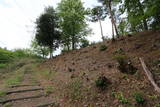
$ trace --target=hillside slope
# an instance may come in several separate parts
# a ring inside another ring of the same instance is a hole
[[[47,83],[52,84],[55,88],[53,93],[59,101],[61,107],[160,107],[160,95],[156,92],[155,92],[153,87],[148,80],[141,66],[139,59],[140,57],[144,58],[145,62],[153,74],[156,81],[159,86],[160,86],[160,41],[160,31],[147,31],[139,33],[130,35],[116,39],[114,42],[108,41],[101,43],[96,44],[89,47],[78,50],[76,50],[66,53],[64,53],[50,60],[45,62],[39,66],[39,72],[48,69],[52,71],[53,75],[50,80],[46,81],[45,82],[41,80],[42,85]],[[120,57],[125,56],[129,61],[137,69],[135,74],[131,74],[119,72],[117,68],[118,64],[117,65],[116,57]],[[96,87],[96,83],[95,82],[99,76],[103,75],[111,82],[107,86],[103,91]],[[107,46],[107,49],[103,51],[99,49],[103,46],[102,45]],[[140,102],[141,103],[136,102],[136,99],[145,100]],[[138,97],[134,97],[138,94]]]

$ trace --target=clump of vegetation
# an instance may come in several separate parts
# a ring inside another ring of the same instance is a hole
[[[84,39],[83,40],[82,38],[80,47],[83,48],[88,47],[90,45],[88,40]]]
[[[130,60],[127,60],[129,59],[125,56],[117,56],[113,58],[118,62],[118,66],[117,66],[119,71],[123,73],[132,74],[136,73],[137,69],[138,68],[135,68],[132,64]]]
[[[99,76],[95,82],[96,86],[97,87],[102,90],[104,90],[110,83],[110,82],[104,75],[100,75],[102,76]]]
[[[153,107],[160,107],[160,102],[159,104],[157,104]]]
[[[114,53],[119,54],[124,54],[125,53],[123,49],[122,48],[118,48]]]
[[[134,96],[135,99],[138,104],[142,104],[146,101],[145,100],[142,93],[140,92],[135,92],[133,96]]]
[[[2,90],[0,90],[0,97],[4,97],[6,94],[6,92]]]
[[[10,103],[7,103],[3,106],[6,107],[11,107],[14,106]]]
[[[47,86],[46,85],[45,90],[46,95],[48,95],[52,93],[53,93],[54,89],[54,87],[52,86]]]
[[[0,69],[6,68],[7,66],[7,64],[0,64]]]
[[[127,98],[125,98],[122,92],[115,92],[113,91],[111,95],[119,100],[120,103],[124,104],[128,104],[129,102]]]
[[[69,85],[69,89],[68,93],[71,99],[74,100],[78,100],[82,98],[82,81],[79,80],[79,79],[76,79],[72,80],[72,81]]]
[[[100,47],[100,51],[105,51],[108,47],[105,45],[101,45]]]
[[[18,72],[13,75],[15,76],[13,76],[7,80],[6,81],[6,85],[9,87],[15,85],[19,85],[23,80],[24,73],[22,72]]]

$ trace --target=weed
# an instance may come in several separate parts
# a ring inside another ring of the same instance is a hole
[[[114,53],[119,54],[124,54],[125,53],[123,49],[122,48],[118,48]]]
[[[108,47],[105,45],[101,45],[100,47],[100,51],[105,51]]]
[[[140,92],[135,92],[133,95],[135,99],[138,104],[143,104],[145,101],[144,97],[143,99],[143,94]]]
[[[12,104],[10,103],[8,103],[3,106],[5,107],[12,107]]]
[[[78,79],[76,79],[72,81],[69,85],[69,90],[70,88],[69,92],[69,96],[70,96],[72,100],[77,100],[82,98],[82,94],[81,90],[82,86],[82,82]]]
[[[157,99],[159,97],[156,95],[152,95],[154,96],[149,95],[147,96],[151,99]]]
[[[6,92],[2,90],[0,90],[0,97],[4,97],[6,94]]]
[[[23,79],[23,73],[16,73],[18,74],[14,74],[14,76],[7,80],[6,81],[6,85],[10,87],[10,86],[15,85],[17,85],[21,83]]]
[[[46,69],[42,71],[41,72],[41,76],[48,80],[51,80],[54,75],[54,73],[49,71],[50,70]]]
[[[0,69],[8,67],[7,66],[7,64],[0,64]]]
[[[54,90],[54,87],[52,86],[46,86],[45,89],[46,96],[47,95],[51,94]]]
[[[157,104],[153,107],[160,107],[160,102],[159,104]]]
[[[105,76],[101,75],[101,77],[100,75],[96,81],[95,80],[96,87],[101,88],[99,89],[104,90],[108,85],[109,83],[110,85],[110,82]]]
[[[124,104],[128,104],[129,103],[128,99],[125,98],[122,92],[117,92],[113,91],[111,94],[111,96],[112,96],[118,99],[120,103]]]
[[[128,99],[126,99],[122,93],[122,92],[118,93],[117,93],[116,97],[117,97],[120,102],[120,103],[124,104],[128,104],[129,103]]]

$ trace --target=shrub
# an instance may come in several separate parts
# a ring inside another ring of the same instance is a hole
[[[143,99],[143,94],[139,92],[135,92],[133,96],[134,96],[135,99],[138,104],[143,104],[145,101],[144,97]]]
[[[109,83],[110,85],[110,82],[105,76],[101,75],[101,77],[100,75],[96,81],[95,80],[96,87],[97,87],[102,90],[104,90],[108,85]]]
[[[133,74],[137,71],[137,67],[136,69],[132,64],[130,60],[127,60],[129,59],[125,56],[117,56],[113,58],[118,62],[118,66],[117,66],[120,72],[124,73]]]
[[[82,38],[80,47],[83,48],[88,47],[90,45],[88,40],[84,39],[83,40]]]
[[[100,51],[105,51],[107,48],[107,46],[105,45],[101,45],[100,47]]]

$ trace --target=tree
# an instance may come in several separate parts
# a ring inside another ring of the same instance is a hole
[[[104,37],[103,32],[102,25],[101,21],[105,19],[106,18],[106,14],[104,8],[101,6],[98,6],[94,7],[91,11],[91,15],[90,15],[92,23],[93,22],[97,22],[98,21],[100,25],[101,33],[102,39],[104,42]]]
[[[144,14],[144,18],[147,18],[149,23],[150,23],[149,26],[150,29],[160,29],[160,10],[159,12],[160,8],[160,0],[145,0],[143,3],[146,8],[144,9],[146,10]]]
[[[88,33],[89,31],[85,20],[85,16],[87,13],[84,7],[83,6],[83,2],[82,4],[81,0],[60,0],[62,1],[58,4],[58,8],[57,8],[59,16],[60,16],[60,25],[63,33],[62,36],[62,40],[63,40],[62,42],[65,47],[67,45],[69,51],[70,47],[71,45],[73,50],[76,49],[78,43],[80,42],[81,38],[85,37]]]
[[[38,45],[48,47],[50,50],[50,58],[52,58],[53,49],[54,49],[58,48],[60,41],[60,37],[61,35],[59,30],[58,21],[59,21],[58,18],[57,14],[54,9],[53,7],[49,7],[45,9],[44,13],[40,15],[40,16],[36,21],[36,40],[38,44]]]
[[[140,1],[142,0],[124,0],[124,6],[127,11],[128,22],[130,23],[131,29],[129,29],[133,32],[136,32],[146,30],[148,30],[148,26],[146,17],[144,17],[145,13],[145,5],[144,7],[143,2]]]
[[[103,6],[105,6],[108,11],[110,15],[112,26],[112,36],[114,40],[114,29],[115,31],[117,36],[119,37],[118,29],[117,28],[116,21],[114,15],[115,14],[113,10],[112,11],[112,7],[115,3],[116,4],[120,2],[120,0],[97,0],[103,4]]]
[[[50,49],[49,48],[44,46],[40,46],[36,40],[37,39],[33,39],[31,42],[31,47],[33,51],[36,55],[41,56],[44,58],[45,58],[49,55]]]

